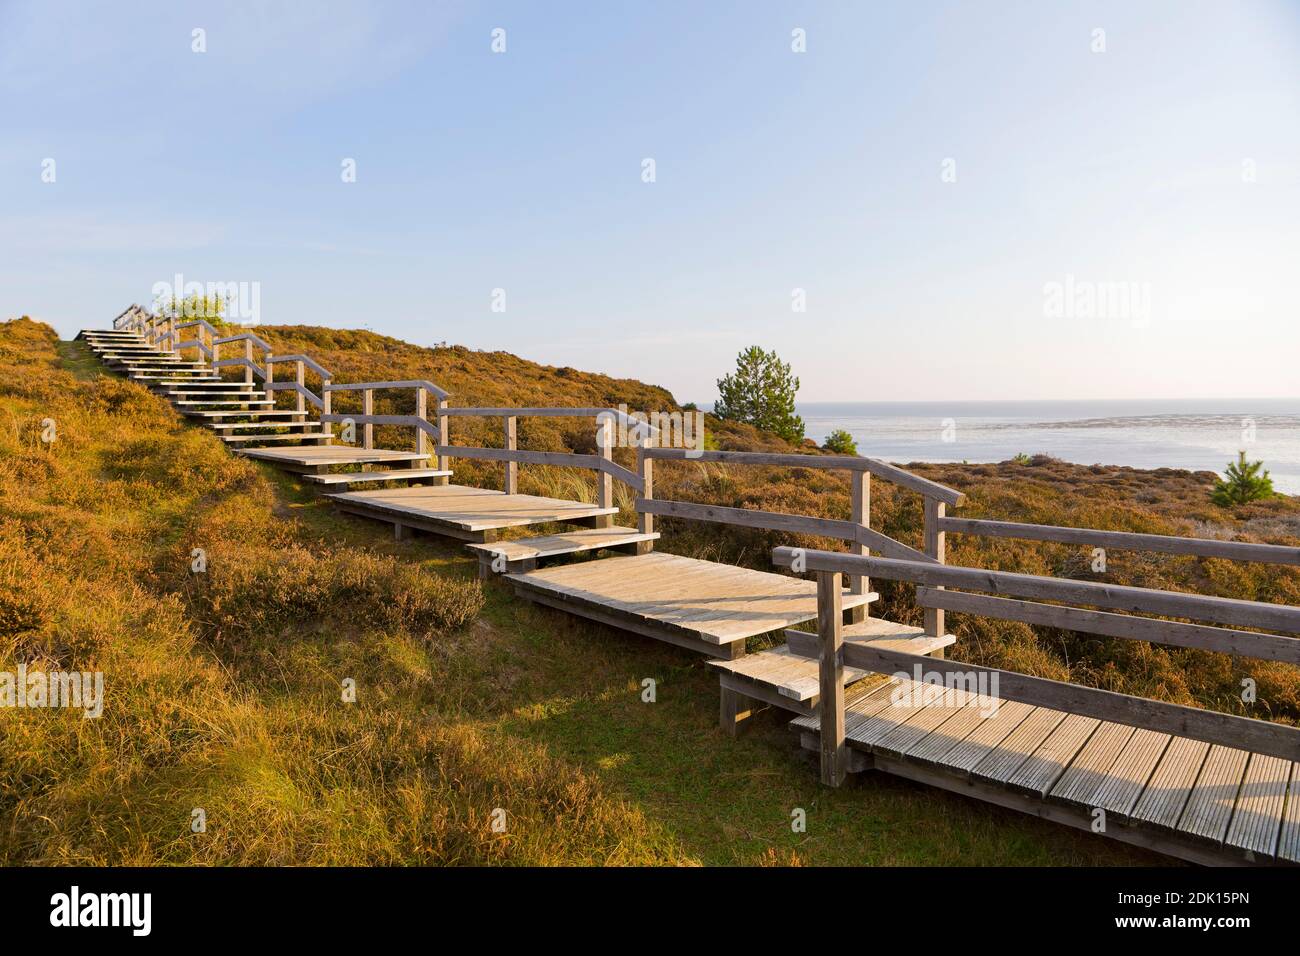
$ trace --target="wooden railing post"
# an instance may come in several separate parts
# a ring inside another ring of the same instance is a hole
[[[321,432],[327,436],[332,436],[332,423],[328,421],[328,417],[331,413],[332,405],[332,393],[329,388],[331,383],[329,378],[322,376],[321,387],[321,408],[322,418]],[[326,444],[330,444],[327,439]]]
[[[363,403],[362,416],[368,418],[373,415],[373,389],[368,388],[363,390]],[[363,448],[368,450],[373,449],[373,425],[370,421],[366,421],[363,427]],[[423,432],[417,430],[417,434],[422,436]],[[422,394],[422,390],[418,390],[417,394]]]
[[[435,402],[438,413],[437,417],[438,441],[441,446],[450,446],[449,417],[443,413],[446,407],[446,401],[439,397]],[[444,454],[439,454],[436,459],[436,467],[440,470],[450,470],[450,457]]]
[[[612,454],[614,439],[613,417],[606,413],[598,416],[598,455],[606,461],[612,462]],[[598,507],[605,508],[613,507],[613,480],[610,474],[602,471],[597,473]],[[609,527],[614,524],[613,515],[604,515],[596,518],[593,523],[595,527]]]
[[[865,471],[853,471],[850,476],[851,486],[852,521],[865,528],[870,528],[870,474]],[[851,575],[848,582],[850,594],[863,595],[869,593],[869,579],[864,575]],[[869,615],[869,605],[865,603],[849,610],[849,620],[855,623],[865,620]],[[861,543],[854,543],[850,548],[850,553],[865,556],[869,555],[869,548]]]
[[[845,741],[845,722],[842,601],[841,576],[838,572],[817,572],[818,631],[820,640],[819,677],[820,766],[822,783],[838,787],[844,780],[847,770],[847,747]]]
[[[509,451],[517,451],[517,416],[507,416],[504,421],[504,448]],[[505,469],[503,489],[506,494],[517,494],[517,485],[518,465],[516,461],[508,460],[504,463]]]
[[[427,411],[427,393],[424,387],[416,385],[415,390],[416,416],[427,422],[428,418]],[[427,450],[427,437],[423,429],[417,427],[416,434],[416,454],[425,454]],[[442,435],[440,434],[438,443],[442,443]]]
[[[296,403],[295,407],[300,416],[296,416],[299,421],[306,421],[306,398],[302,391],[300,390],[296,392]],[[295,361],[295,382],[299,389],[305,388],[305,366],[302,360]]]
[[[946,562],[946,535],[939,525],[946,513],[946,503],[926,496],[924,503],[924,550],[926,555],[941,564]],[[924,612],[924,625],[926,634],[930,636],[942,636],[945,632],[945,614],[942,609],[926,608]],[[944,657],[941,649],[930,655],[937,658]]]
[[[254,380],[253,369],[253,344],[251,339],[244,339],[244,358],[247,363],[244,370],[245,376],[245,384],[253,384]]]
[[[653,500],[653,460],[645,452],[646,448],[652,447],[653,437],[647,434],[637,446],[637,471],[644,483],[644,488],[641,497],[647,500]],[[638,511],[637,518],[638,531],[643,534],[653,533],[654,527],[654,516],[648,512]],[[653,541],[643,543],[647,552],[653,549]]]

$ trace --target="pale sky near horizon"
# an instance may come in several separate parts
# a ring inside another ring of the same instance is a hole
[[[105,322],[178,272],[190,281],[259,282],[262,322],[369,328],[424,345],[442,340],[666,385],[681,400],[710,401],[741,347],[760,343],[793,363],[804,401],[1300,396],[1300,2],[697,2],[693,3],[61,3],[0,0],[0,319],[30,313],[67,335]],[[1089,315],[1087,296],[1123,288],[1135,297]],[[793,30],[806,31],[806,53],[791,50]],[[506,52],[491,51],[495,28],[505,29]],[[341,164],[356,160],[356,182],[343,182]],[[207,52],[193,52],[193,30],[203,29]],[[505,312],[493,312],[493,290],[505,289]]]

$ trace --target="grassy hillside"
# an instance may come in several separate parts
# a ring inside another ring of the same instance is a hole
[[[1150,862],[1153,858],[1039,821],[874,774],[828,792],[778,716],[765,715],[737,741],[716,730],[717,682],[691,654],[522,604],[496,583],[481,589],[462,549],[426,536],[394,543],[386,526],[338,515],[291,478],[237,458],[140,387],[102,373],[86,352],[27,319],[0,324],[0,666],[103,670],[107,700],[102,720],[62,711],[0,709],[0,863],[588,863],[1045,864]],[[1294,543],[1300,538],[1300,509],[1289,499],[1228,514],[1204,504],[1208,475],[1078,468],[1047,461],[1024,465],[916,468],[972,494],[962,513],[1175,533],[1227,534]],[[1291,721],[1300,716],[1295,669],[970,621],[954,616],[963,657],[1233,708],[1235,682],[1246,672],[1259,677],[1261,706]],[[423,350],[364,334],[298,328],[263,330],[279,352],[306,350],[343,379],[430,377],[452,391],[458,404],[619,404],[661,410],[672,397],[650,386],[458,349]],[[661,495],[846,517],[847,488],[834,474],[682,464],[660,470]],[[1239,571],[1220,562],[1111,557],[1113,579],[1300,603],[1300,580],[1292,570]],[[1004,542],[984,545],[952,539],[953,562],[1089,576],[1079,549]],[[666,549],[765,565],[771,535],[664,522]],[[916,498],[875,484],[872,523],[915,544],[921,520]],[[523,427],[532,447],[576,447],[586,435]],[[781,446],[770,437],[734,428],[718,435],[724,447]],[[916,617],[900,588],[883,602],[890,617]],[[790,832],[793,808],[808,811],[808,832]],[[657,703],[641,702],[641,680],[657,679]],[[207,550],[207,572],[191,572],[192,548]],[[521,478],[553,483],[548,470],[524,466]],[[190,832],[193,809],[206,810],[207,832]],[[356,681],[356,702],[342,701],[343,679]],[[41,441],[43,420],[55,420],[57,440]],[[505,810],[505,832],[491,828],[495,809]]]

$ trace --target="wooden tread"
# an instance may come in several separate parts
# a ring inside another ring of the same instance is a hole
[[[656,540],[661,536],[657,532],[643,533],[634,528],[614,526],[605,528],[586,529],[549,535],[489,543],[468,543],[468,548],[488,557],[503,555],[507,562],[511,562],[572,554]]]
[[[450,470],[409,468],[405,469],[367,471],[327,474],[308,474],[303,476],[306,480],[323,485],[336,485],[424,478],[449,477],[454,473]]]
[[[954,644],[956,639],[952,634],[934,636],[926,635],[924,628],[906,625],[879,618],[867,618],[860,622],[844,625],[842,632],[844,643],[869,645],[879,649],[921,655],[927,655]],[[814,632],[793,628],[785,631],[787,642],[796,652],[808,657],[817,657],[820,652],[819,636]],[[872,593],[871,598],[875,599],[879,596]]]

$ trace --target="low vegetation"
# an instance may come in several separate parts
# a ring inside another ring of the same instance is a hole
[[[1004,864],[1151,863],[1154,858],[1037,820],[873,774],[837,791],[824,790],[779,716],[764,715],[736,741],[717,731],[717,680],[694,658],[675,649],[520,603],[499,583],[481,587],[463,550],[428,536],[395,543],[384,526],[339,515],[293,479],[238,458],[140,387],[101,373],[84,349],[23,318],[0,325],[0,668],[91,669],[105,673],[107,705],[97,721],[73,712],[0,710],[0,863],[518,864],[655,863]],[[970,495],[962,515],[1300,545],[1300,502],[1283,496],[1239,505],[1228,513],[1208,502],[1213,473],[1077,466],[1036,455],[1018,464],[908,466]],[[1289,666],[951,615],[961,658],[1170,700],[1300,722],[1300,672]],[[365,332],[275,326],[258,330],[281,352],[308,352],[343,380],[433,378],[460,404],[619,405],[646,411],[678,408],[662,388],[460,348],[424,349]],[[723,505],[848,518],[848,481],[836,472],[673,462],[657,471],[656,494]],[[1112,552],[1106,581],[1300,604],[1300,574],[1289,568]],[[1095,579],[1086,548],[949,536],[951,563]],[[791,536],[664,519],[664,549],[768,568],[770,548]],[[877,480],[872,487],[872,526],[913,546],[920,544],[921,506],[916,495]],[[586,448],[589,422],[521,419],[523,447]],[[711,442],[725,448],[791,450],[777,435],[710,418]],[[578,471],[522,466],[521,487],[591,496],[590,478]],[[910,589],[878,582],[885,617],[919,622]],[[455,419],[456,441],[499,445],[500,420]],[[499,467],[457,461],[458,481],[499,482]],[[1253,708],[1239,700],[1243,677],[1259,684]],[[790,831],[792,809],[808,811],[807,833]],[[657,680],[657,703],[641,701],[644,678]],[[206,831],[192,832],[194,809],[205,810]],[[356,701],[344,702],[344,681],[355,681]],[[381,431],[396,447],[410,433]]]

